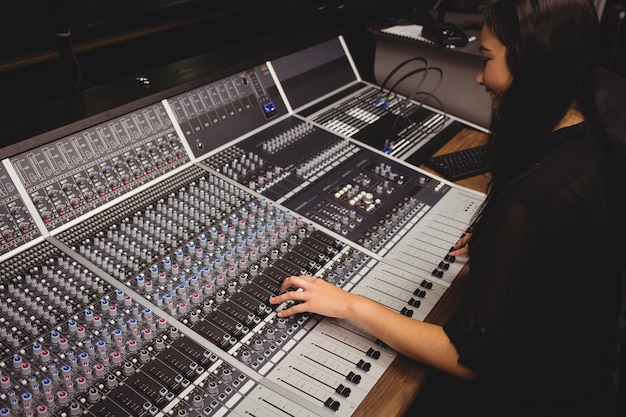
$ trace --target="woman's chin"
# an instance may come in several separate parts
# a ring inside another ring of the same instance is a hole
[[[491,101],[492,108],[495,109],[498,107],[499,101],[499,96],[495,93],[489,93],[489,94]]]

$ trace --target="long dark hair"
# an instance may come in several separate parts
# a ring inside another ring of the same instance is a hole
[[[531,166],[547,135],[552,132],[573,105],[581,111],[585,118],[598,126],[602,126],[595,99],[593,79],[595,70],[599,43],[599,23],[595,8],[590,0],[498,0],[484,3],[480,9],[485,19],[485,24],[506,48],[506,62],[512,77],[510,85],[500,96],[498,106],[492,113],[488,151],[488,157],[492,175],[485,205],[502,191],[507,184]]]

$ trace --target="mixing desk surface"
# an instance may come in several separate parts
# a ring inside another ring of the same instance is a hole
[[[456,186],[403,161],[460,120],[396,96],[382,107],[375,102],[382,89],[361,81],[341,37],[300,52],[241,72],[42,145],[2,161],[0,203],[0,311],[0,416],[352,416],[397,355],[382,342],[348,322],[307,314],[288,319],[278,318],[268,301],[288,275],[307,274],[368,297],[408,317],[423,321],[466,263],[448,255],[449,248],[464,233],[484,195]]]

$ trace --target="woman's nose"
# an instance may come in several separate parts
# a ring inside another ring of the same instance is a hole
[[[477,73],[476,78],[475,80],[477,84],[482,85],[483,85],[483,69],[481,68]]]

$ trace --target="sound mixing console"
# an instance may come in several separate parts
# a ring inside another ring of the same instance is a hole
[[[342,37],[179,94],[6,159],[1,167],[0,324],[0,416],[352,416],[397,355],[393,350],[349,322],[307,314],[288,319],[278,318],[268,301],[288,275],[312,275],[371,298],[404,315],[423,321],[457,275],[465,262],[446,253],[468,225],[484,196],[432,176],[373,144],[372,139],[385,129],[369,127],[399,117],[407,135],[396,135],[410,150],[459,121],[401,98],[383,107],[374,103],[380,89],[359,79]],[[398,107],[415,109],[409,119],[395,111]]]

